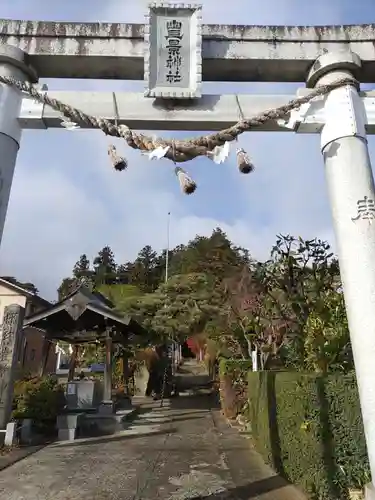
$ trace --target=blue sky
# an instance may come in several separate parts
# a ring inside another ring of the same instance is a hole
[[[197,234],[209,234],[214,227],[221,226],[236,243],[247,247],[256,258],[266,258],[277,233],[281,232],[308,237],[319,236],[334,243],[318,136],[255,133],[242,136],[240,143],[251,155],[257,168],[253,175],[240,176],[232,159],[219,167],[202,158],[185,165],[199,185],[197,192],[189,198],[181,194],[173,173],[173,164],[165,160],[151,163],[121,143],[116,144],[129,161],[129,171],[119,174],[110,169],[107,154],[108,139],[99,132],[68,132],[62,129],[44,132],[24,131],[18,158],[0,256],[0,273],[17,276],[19,280],[32,281],[48,299],[56,299],[56,289],[64,276],[68,275],[81,252],[93,257],[104,244],[112,247],[120,264],[133,257],[144,244],[151,244],[158,250],[165,247],[167,211],[171,211],[171,245],[186,242]],[[312,25],[375,23],[375,0],[316,0],[309,2],[298,0],[232,0],[230,4],[213,0],[203,0],[203,18],[205,23],[237,24],[287,24]],[[70,21],[142,22],[147,3],[143,0],[81,0],[77,2],[53,2],[45,0],[2,0],[1,17],[9,19]],[[142,90],[143,82],[49,80],[49,89],[90,90]],[[234,92],[284,92],[293,94],[298,85],[248,84],[205,84],[204,91],[209,93]],[[374,138],[369,138],[370,152],[374,157]]]

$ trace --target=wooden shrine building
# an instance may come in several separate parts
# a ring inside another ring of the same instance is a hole
[[[119,344],[125,346],[140,336],[145,336],[146,332],[141,325],[128,316],[122,315],[115,311],[112,303],[98,292],[93,292],[87,284],[81,284],[71,293],[61,301],[25,319],[24,326],[32,326],[46,331],[43,350],[41,374],[44,374],[49,352],[57,341],[65,341],[73,346],[69,369],[68,381],[73,380],[79,347],[85,344],[95,344],[100,343],[106,347],[104,378],[104,386],[103,403],[112,404],[112,357],[114,344]]]

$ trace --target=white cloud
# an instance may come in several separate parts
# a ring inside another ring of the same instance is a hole
[[[120,147],[129,160],[129,170],[120,174],[111,170],[106,150],[109,141],[99,132],[81,132],[49,131],[28,133],[24,136],[17,166],[1,251],[0,272],[17,276],[19,280],[32,281],[46,296],[53,298],[60,279],[69,274],[75,261],[85,251],[91,258],[104,244],[112,247],[120,263],[132,258],[143,245],[150,244],[159,250],[165,247],[167,212],[171,211],[171,245],[185,243],[197,234],[207,235],[219,225],[236,244],[248,247],[254,256],[265,258],[279,231],[309,237],[317,236],[333,240],[318,137],[253,133],[241,138],[241,143],[253,157],[257,168],[254,174],[247,176],[238,175],[232,159],[227,165],[216,166],[204,160],[197,160],[185,166],[198,182],[198,192],[190,197],[181,194],[173,173],[174,165],[169,161],[149,162],[137,152]],[[266,19],[271,11],[279,13],[279,23],[298,22],[293,16],[295,2],[277,1],[262,3],[262,10],[257,2],[235,2],[224,22],[273,22]],[[103,20],[140,21],[144,2],[122,0],[108,3],[89,13]],[[219,11],[216,0],[204,0],[205,21],[218,22]],[[55,12],[62,18],[62,11],[56,7]],[[47,17],[52,18],[54,13],[49,9]],[[337,10],[337,23],[341,19]],[[104,86],[109,89],[109,81]]]

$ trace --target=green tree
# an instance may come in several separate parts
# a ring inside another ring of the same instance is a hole
[[[305,333],[304,343],[305,355],[305,369],[325,373],[329,371],[340,371],[347,372],[353,369],[354,365],[343,295],[341,292],[330,290],[321,295],[321,300],[318,307],[311,311],[305,326]]]
[[[220,228],[216,228],[210,237],[198,236],[186,246],[181,246],[174,249],[170,267],[171,275],[176,274],[204,273],[215,278],[219,282],[232,274],[234,270],[249,262],[250,259],[247,251],[238,247],[233,246],[227,236]]]
[[[152,331],[161,338],[176,338],[185,339],[190,336],[202,332],[212,316],[219,313],[220,296],[215,291],[212,280],[205,274],[174,275],[167,283],[160,285],[156,291],[138,298],[130,300],[123,304],[124,310],[140,321],[144,326]]]
[[[132,283],[137,285],[141,289],[146,292],[151,292],[157,287],[160,282],[160,276],[156,275],[157,254],[150,245],[147,245],[141,249],[134,263],[132,271]]]
[[[339,276],[338,263],[334,258],[328,243],[319,239],[305,240],[288,235],[279,235],[271,253],[271,259],[263,264],[259,264],[256,269],[257,278],[262,285],[270,307],[273,311],[273,318],[277,321],[284,321],[287,326],[287,342],[283,343],[282,355],[285,356],[284,362],[297,368],[302,368],[305,364],[305,326],[312,312],[321,310],[322,305],[327,292],[336,291],[341,285]]]
[[[131,284],[132,282],[132,270],[134,266],[135,265],[131,262],[127,262],[127,263],[119,265],[117,268],[117,273],[116,271],[117,279],[117,283],[125,285]]]
[[[337,261],[333,256],[327,243],[317,239],[311,240],[296,239],[291,236],[279,236],[271,254],[271,259],[264,263],[254,263],[244,266],[240,272],[234,271],[231,277],[225,280],[225,301],[220,318],[226,320],[221,326],[215,325],[210,338],[216,338],[218,343],[225,344],[232,356],[249,357],[252,351],[257,351],[261,368],[266,369],[274,363],[284,363],[298,369],[311,368],[315,357],[315,363],[333,363],[332,358],[335,349],[341,363],[349,367],[348,336],[345,311],[336,300],[340,284]],[[319,349],[324,343],[326,358],[318,356]],[[326,335],[331,336],[328,344]]]
[[[101,285],[96,289],[112,302],[117,310],[121,311],[123,308],[123,303],[129,300],[143,295],[142,291],[135,285],[125,284],[115,283],[117,284],[105,285]]]
[[[116,282],[116,276],[117,266],[115,260],[114,254],[109,246],[105,246],[98,253],[93,262],[95,275],[95,282],[97,286],[103,284],[108,284]]]
[[[82,278],[91,277],[93,273],[93,272],[90,268],[90,262],[86,254],[82,254],[79,259],[74,266],[72,276],[78,279]]]
[[[231,357],[251,358],[253,353],[256,353],[262,370],[268,368],[270,362],[277,356],[285,338],[286,324],[275,313],[272,302],[268,297],[261,282],[257,281],[257,277],[252,268],[246,265],[223,282],[223,303],[220,310],[220,315],[211,320],[209,334],[210,338],[215,341],[222,352],[228,352]]]
[[[217,227],[209,237],[197,236],[186,245],[179,245],[169,252],[169,280],[164,284],[165,274],[166,252],[156,253],[149,244],[141,249],[135,260],[117,267],[112,250],[107,246],[102,249],[94,261],[95,285],[114,303],[119,311],[130,314],[150,331],[150,335],[143,343],[170,337],[184,339],[193,335],[201,344],[207,340],[227,355],[248,359],[254,350],[258,353],[261,368],[268,369],[276,362],[292,368],[326,371],[332,369],[347,370],[352,366],[349,336],[342,296],[338,265],[327,242],[317,239],[305,240],[288,235],[279,235],[267,262],[254,262],[246,249],[234,246],[222,230]],[[59,297],[67,296],[78,279],[90,272],[90,264],[86,256],[82,255],[73,270],[73,278],[65,278],[59,289]]]
[[[154,275],[155,276],[154,280],[157,288],[157,286],[161,283],[165,281],[166,269],[166,257],[167,251],[163,250],[155,259]],[[169,263],[171,262],[173,257],[175,254],[176,250],[174,249],[168,251],[168,255]],[[170,265],[168,271],[169,276],[173,275]]]
[[[61,283],[57,291],[58,295],[58,300],[61,301],[71,293],[73,288],[75,287],[77,282],[76,279],[72,278],[64,278]]]

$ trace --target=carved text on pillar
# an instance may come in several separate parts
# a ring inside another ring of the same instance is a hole
[[[353,223],[361,219],[367,221],[370,225],[375,219],[375,204],[374,200],[364,195],[364,198],[357,201],[357,216],[352,219]]]
[[[15,304],[6,307],[4,313],[2,328],[2,333],[0,343],[0,429],[5,427],[10,417],[12,405],[14,377],[15,373],[23,321],[24,313],[24,309],[20,306]]]

